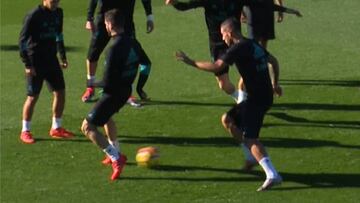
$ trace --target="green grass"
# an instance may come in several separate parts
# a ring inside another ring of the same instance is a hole
[[[284,178],[283,185],[265,193],[254,192],[265,178],[260,168],[249,174],[238,173],[243,161],[243,154],[220,124],[220,117],[233,103],[231,99],[220,91],[212,74],[196,71],[174,60],[173,54],[175,50],[182,49],[197,59],[209,59],[207,34],[202,9],[182,13],[163,5],[163,1],[153,0],[156,30],[151,34],[145,34],[145,19],[142,6],[138,0],[135,16],[138,37],[153,62],[152,73],[146,88],[154,101],[140,110],[126,106],[114,117],[118,126],[122,151],[129,156],[129,163],[119,181],[111,183],[108,179],[111,169],[99,164],[104,154],[79,133],[80,124],[92,105],[81,103],[80,98],[85,86],[85,59],[90,36],[84,28],[87,1],[61,1],[65,14],[64,34],[70,68],[65,72],[67,88],[67,100],[63,125],[75,132],[76,138],[69,140],[53,140],[47,135],[51,122],[51,96],[45,85],[34,114],[32,130],[37,140],[36,145],[23,145],[18,138],[21,128],[21,111],[25,96],[25,86],[23,65],[20,61],[16,45],[24,14],[39,1],[3,0],[1,4],[1,44],[1,87],[0,91],[1,111],[1,179],[0,202],[251,202],[358,202],[360,183],[360,78],[359,17],[356,8],[360,8],[360,2],[356,0],[339,1],[333,0],[286,0],[286,5],[300,9],[305,17],[285,16],[285,22],[276,25],[277,39],[269,43],[269,50],[277,56],[281,64],[281,81],[285,94],[282,98],[278,98],[266,118],[261,134],[261,139],[269,152],[274,164]],[[160,147],[161,164],[158,170],[149,170],[137,167],[134,163],[136,148],[150,145]],[[237,82],[237,72],[233,69],[230,76]],[[100,65],[99,76],[103,69]]]

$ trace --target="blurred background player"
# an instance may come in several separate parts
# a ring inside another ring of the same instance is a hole
[[[25,18],[23,26],[20,35],[19,42],[21,59],[25,65],[25,71],[27,82],[27,97],[23,106],[22,123],[22,130],[20,138],[24,143],[31,144],[36,142],[30,130],[31,121],[34,109],[43,85],[45,79],[50,89],[53,93],[52,116],[52,126],[49,133],[53,138],[69,138],[74,134],[61,127],[62,117],[65,104],[65,85],[63,73],[61,68],[68,68],[68,63],[66,57],[62,32],[63,26],[63,13],[62,9],[57,7],[60,0],[43,0],[41,5],[31,11]],[[57,56],[57,51],[59,51],[61,60],[60,66]]]
[[[273,186],[281,183],[282,179],[273,166],[267,153],[264,147],[259,140],[259,135],[265,114],[270,108],[273,102],[273,94],[282,95],[282,90],[278,83],[279,77],[279,67],[276,58],[269,54],[266,50],[253,40],[246,39],[242,36],[238,20],[231,18],[222,23],[221,28],[222,39],[229,45],[229,48],[223,56],[214,62],[207,62],[195,61],[190,58],[184,53],[180,51],[176,53],[177,59],[185,63],[201,70],[216,72],[225,68],[229,65],[235,64],[247,88],[247,99],[231,108],[229,111],[222,116],[222,124],[238,142],[244,142],[266,173],[266,181],[259,187],[257,191],[261,191],[269,189]],[[269,74],[268,63],[272,63],[274,72]],[[270,77],[271,74],[275,76],[273,81]]]
[[[124,32],[124,27],[126,20],[125,14],[121,11],[113,9],[105,13],[105,22],[106,30],[114,41],[109,50],[106,57],[105,70],[102,83],[103,85],[103,93],[101,98],[97,102],[93,108],[84,120],[81,129],[84,134],[95,144],[104,151],[112,164],[113,172],[110,178],[114,180],[118,178],[126,162],[126,156],[120,154],[119,144],[117,138],[117,131],[115,123],[112,119],[112,116],[122,108],[126,103],[132,91],[132,84],[135,80],[139,64],[143,62],[145,52],[135,38],[132,38]],[[106,139],[98,129],[99,126],[103,126],[108,140]]]
[[[94,15],[96,8],[98,0],[90,0],[87,17],[86,28],[92,32],[92,36],[86,62],[87,72],[87,88],[82,97],[82,102],[87,102],[91,101],[94,95],[95,91],[94,87],[96,70],[99,57],[102,52],[106,46],[110,39],[106,31],[104,20],[104,13],[109,10],[114,9],[118,9],[124,12],[126,16],[125,23],[125,33],[134,38],[135,38],[135,28],[133,20],[133,16],[135,3],[135,0],[99,0],[99,12],[96,21],[96,27],[94,21]],[[151,63],[146,64],[140,64],[140,72],[137,85],[136,90],[139,96],[143,100],[147,100],[148,98],[147,94],[144,92],[143,88],[149,76],[151,67]],[[151,0],[141,0],[147,16],[147,34],[153,31],[154,27],[151,3]],[[137,107],[141,105],[135,101],[135,97],[130,97],[128,102],[133,106]]]
[[[261,2],[264,6],[259,7],[252,4],[245,6],[243,10],[244,14],[246,20],[244,20],[247,24],[248,38],[254,39],[261,45],[265,48],[267,48],[268,39],[269,40],[275,39],[275,25],[274,20],[275,16],[273,10],[278,11],[277,22],[283,22],[283,12],[294,14],[300,17],[301,15],[299,11],[292,9],[283,10],[278,7],[283,5],[283,0],[252,0],[257,2]]]

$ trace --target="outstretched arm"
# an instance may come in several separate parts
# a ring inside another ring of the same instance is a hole
[[[175,55],[177,60],[181,61],[188,65],[192,66],[198,69],[206,71],[215,73],[223,69],[226,65],[223,60],[219,59],[213,63],[214,62],[202,61],[195,61],[189,57],[182,51],[177,51]]]
[[[204,0],[191,0],[188,2],[178,2],[178,0],[165,0],[165,4],[168,5],[173,5],[175,9],[182,11],[184,11],[195,8],[202,7],[204,6]]]

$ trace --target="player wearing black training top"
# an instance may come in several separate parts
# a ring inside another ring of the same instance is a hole
[[[125,33],[130,36],[135,38],[135,28],[133,20],[133,16],[135,4],[135,0],[90,0],[87,16],[86,29],[91,30],[93,33],[88,53],[87,60],[87,87],[88,87],[82,97],[82,101],[86,102],[90,101],[94,95],[94,89],[95,75],[97,66],[97,62],[100,55],[106,46],[110,39],[106,31],[104,20],[104,13],[109,10],[114,9],[119,9],[125,16],[125,26],[124,24]],[[142,90],[148,78],[150,71],[151,63],[147,64],[141,64],[140,69],[140,73],[136,89],[141,99],[147,99],[147,94]],[[147,16],[147,32],[150,33],[154,29],[152,10],[151,4],[151,0],[141,0]],[[97,16],[96,23],[95,27],[94,21],[94,17],[95,11],[99,1],[99,12]],[[137,103],[130,103],[135,105]]]
[[[195,61],[190,58],[184,53],[180,51],[176,53],[177,59],[182,61],[187,64],[206,71],[215,72],[224,69],[227,65],[235,64],[247,88],[248,99],[236,105],[222,116],[222,124],[232,135],[238,142],[243,142],[250,149],[252,154],[263,168],[266,174],[267,178],[258,191],[266,190],[277,184],[280,184],[282,180],[281,176],[277,173],[270,160],[263,145],[259,141],[259,134],[263,121],[264,115],[273,103],[273,93],[280,95],[282,94],[281,88],[278,83],[279,75],[279,68],[276,58],[272,56],[262,47],[254,41],[242,37],[239,22],[232,18],[222,23],[221,28],[222,39],[230,46],[226,53],[220,58],[214,62],[207,62]],[[273,67],[272,72],[273,78],[270,77],[268,63],[271,63]]]
[[[61,127],[61,118],[63,113],[65,101],[65,84],[63,74],[57,56],[59,50],[61,61],[61,66],[66,69],[68,65],[66,58],[62,31],[63,23],[63,13],[62,9],[58,7],[59,0],[43,0],[42,4],[30,12],[25,18],[23,27],[21,31],[19,40],[20,54],[22,60],[25,65],[25,70],[27,81],[27,98],[23,107],[23,122],[22,132],[19,138],[25,143],[31,144],[35,142],[30,131],[30,126],[32,115],[44,81],[45,80],[48,84],[54,95],[52,110],[53,114],[53,123],[49,134],[53,137],[60,138],[65,138],[72,137],[73,134]]]
[[[126,157],[119,152],[119,144],[117,140],[116,126],[111,117],[124,105],[131,94],[132,88],[132,84],[136,76],[139,64],[148,62],[145,52],[135,38],[132,38],[124,32],[124,24],[125,18],[122,12],[114,9],[106,12],[105,17],[105,23],[107,32],[110,34],[114,41],[106,57],[106,61],[105,70],[102,83],[103,85],[103,95],[84,120],[81,128],[83,133],[92,141],[105,152],[112,164],[113,172],[111,176],[111,180],[115,180],[120,174],[126,162]],[[105,130],[108,140],[99,132],[97,128],[99,126],[103,126]],[[103,163],[108,164],[109,162],[104,159]]]
[[[265,48],[267,48],[267,44],[268,40],[275,39],[275,32],[274,15],[273,8],[279,5],[283,6],[282,0],[255,0],[262,3],[263,7],[258,7],[253,4],[248,6],[244,9],[244,13],[246,17],[246,22],[248,26],[248,37],[257,41]],[[284,10],[276,10],[280,12],[278,14],[277,22],[282,22],[283,18],[283,14]],[[287,10],[301,18],[301,15],[299,11],[292,9]],[[276,4],[273,2],[276,1]]]
[[[190,0],[187,2],[179,2],[176,0],[166,0],[166,4],[172,4],[177,10],[184,11],[191,9],[198,8],[204,8],[205,19],[208,30],[209,40],[210,53],[213,61],[217,60],[222,54],[224,54],[228,46],[223,42],[220,30],[221,23],[229,17],[233,17],[237,19],[240,19],[243,6],[246,5],[251,5],[254,7],[262,7],[267,6],[260,0],[194,0]],[[220,88],[230,95],[239,103],[244,99],[244,93],[240,90],[236,92],[234,85],[230,82],[228,74],[229,67],[226,67],[220,71],[215,73],[216,78],[218,81]],[[274,11],[293,12],[293,10],[280,6],[274,5],[270,8]]]

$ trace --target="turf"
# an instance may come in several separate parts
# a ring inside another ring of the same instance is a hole
[[[278,57],[281,64],[281,83],[286,94],[277,100],[266,118],[261,133],[261,139],[269,152],[274,164],[284,178],[284,183],[271,191],[262,193],[254,192],[264,179],[264,175],[260,168],[249,174],[239,173],[243,160],[243,154],[220,124],[220,117],[234,102],[220,91],[212,74],[194,70],[176,61],[173,56],[174,50],[181,49],[197,59],[209,59],[207,34],[202,9],[182,13],[164,5],[162,0],[153,0],[153,10],[155,14],[155,31],[150,34],[145,34],[145,16],[140,1],[137,2],[135,17],[138,38],[153,62],[152,72],[146,88],[153,101],[140,110],[127,106],[114,117],[119,128],[119,136],[122,151],[129,156],[129,163],[119,181],[113,182],[108,181],[111,170],[99,164],[103,154],[79,132],[80,124],[93,104],[83,104],[80,99],[85,86],[85,61],[90,35],[84,28],[87,1],[73,1],[63,0],[61,4],[65,13],[64,35],[70,67],[65,72],[67,88],[67,100],[63,125],[77,134],[72,140],[53,140],[47,135],[51,122],[51,95],[44,86],[34,114],[32,130],[38,143],[26,146],[19,141],[22,105],[25,98],[25,84],[23,67],[17,49],[17,42],[23,16],[39,1],[1,0],[1,90],[1,127],[1,202],[228,202],[358,202],[360,198],[360,91],[360,52],[358,35],[360,31],[358,13],[360,2],[356,0],[339,1],[333,0],[284,1],[287,6],[300,9],[305,17],[285,16],[285,22],[276,25],[277,39],[269,43],[269,51]],[[136,149],[143,146],[158,146],[161,154],[161,165],[155,170],[138,168],[134,162]],[[231,69],[232,81],[237,82],[237,73]],[[99,78],[103,70],[100,65]]]

